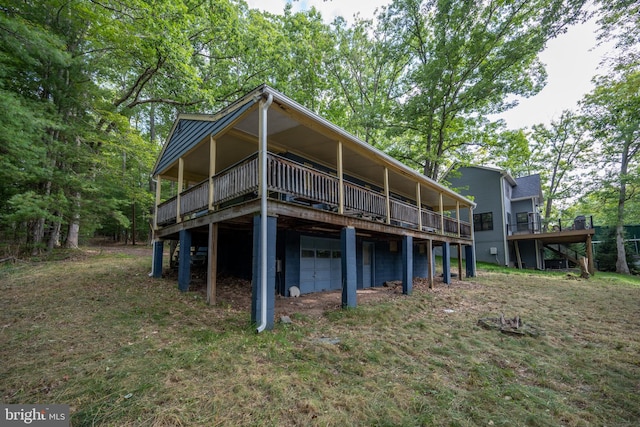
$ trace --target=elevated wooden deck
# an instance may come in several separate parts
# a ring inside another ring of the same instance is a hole
[[[514,234],[507,237],[507,241],[516,241],[537,240],[544,244],[559,244],[584,243],[594,235],[595,231],[593,228],[586,229],[555,231],[543,233],[528,233]]]
[[[565,245],[575,243],[585,243],[585,253],[587,260],[587,264],[586,268],[592,276],[595,272],[595,267],[592,246],[592,237],[595,233],[595,229],[591,226],[584,228],[575,228],[541,233],[526,233],[514,234],[507,237],[507,240],[514,243],[517,262],[520,269],[522,265],[518,243],[524,241],[537,241],[546,248],[566,259],[580,266],[580,261],[577,255],[573,257],[557,248],[554,248],[549,245]]]
[[[299,219],[297,226],[303,221],[340,226],[351,225],[363,230],[396,234],[409,232],[419,238],[426,234],[447,237],[446,241],[468,244],[472,237],[471,225],[467,222],[458,220],[460,212],[446,212],[440,207],[436,211],[413,200],[397,196],[387,190],[374,188],[339,178],[330,172],[325,172],[270,153],[267,162],[267,183],[270,213]],[[156,212],[156,235],[161,238],[186,227],[194,227],[254,213],[258,199],[258,160],[255,154],[248,158],[193,186],[158,205]]]

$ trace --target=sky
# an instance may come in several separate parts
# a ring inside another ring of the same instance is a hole
[[[542,123],[547,125],[553,120],[559,118],[562,111],[567,109],[576,110],[580,99],[593,88],[592,78],[599,73],[598,66],[601,60],[607,53],[609,47],[597,46],[595,31],[597,27],[593,20],[586,23],[572,27],[564,34],[548,42],[546,49],[540,55],[541,61],[546,64],[547,74],[547,85],[534,97],[519,100],[519,105],[493,118],[502,118],[509,129],[529,128],[535,124]],[[354,14],[359,13],[362,18],[368,19],[374,17],[375,9],[390,3],[390,0],[364,0],[356,1],[334,0],[301,0],[292,2],[293,12],[307,10],[313,6],[320,11],[325,21],[329,23],[337,16],[341,16],[352,23]],[[247,0],[248,6],[277,14],[281,14],[288,0]]]

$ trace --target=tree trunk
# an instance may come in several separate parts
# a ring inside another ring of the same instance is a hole
[[[630,271],[626,259],[626,251],[624,243],[624,227],[618,224],[616,227],[616,246],[617,250],[616,273],[629,275]]]
[[[32,249],[32,256],[35,256],[39,254],[41,249],[40,246],[44,240],[45,222],[45,218],[43,217],[37,219],[34,224],[32,229],[31,242],[33,246]],[[47,181],[44,185],[44,189],[43,194],[46,196],[50,196],[52,183],[51,181]]]
[[[40,245],[44,238],[44,232],[45,218],[38,218],[34,223],[32,228],[31,241],[32,247],[31,256],[37,256],[40,252]]]
[[[134,201],[132,204],[132,245],[135,246],[136,244],[136,205]]]
[[[80,192],[76,192],[74,199],[75,208],[72,216],[72,220],[69,226],[69,232],[67,238],[66,247],[73,249],[78,249],[79,245],[80,214],[80,202],[81,196]]]
[[[617,273],[629,275],[630,273],[626,258],[626,254],[624,242],[624,211],[626,196],[626,179],[629,157],[629,144],[626,140],[621,154],[620,181],[620,186],[618,204],[616,226],[616,246],[617,250],[616,271]]]
[[[47,247],[49,251],[53,250],[56,246],[57,248],[60,244],[60,239],[61,221],[60,216],[61,218],[60,212],[55,212],[56,221],[52,224],[48,241]]]

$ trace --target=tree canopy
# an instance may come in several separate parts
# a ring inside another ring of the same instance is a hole
[[[563,198],[563,183],[576,169],[584,141],[602,140],[603,156],[612,165],[625,152],[624,141],[630,140],[627,170],[607,168],[631,193],[638,187],[636,150],[637,126],[637,15],[625,12],[638,4],[624,0],[597,3],[602,40],[614,40],[621,53],[608,74],[596,81],[597,89],[585,99],[583,112],[567,112],[559,122],[510,132],[490,116],[514,106],[513,95],[534,96],[546,84],[546,71],[538,56],[550,40],[585,17],[584,0],[487,1],[467,0],[392,0],[371,20],[355,17],[350,24],[342,16],[327,24],[317,9],[294,13],[290,4],[278,15],[249,8],[243,0],[49,0],[44,2],[0,0],[0,235],[4,241],[35,253],[58,245],[77,246],[80,239],[97,233],[127,240],[146,239],[154,198],[150,170],[178,111],[212,113],[240,95],[265,82],[361,138],[436,180],[452,163],[491,162],[518,174],[557,170],[546,183],[550,200]],[[605,189],[612,181],[602,180],[597,189]]]

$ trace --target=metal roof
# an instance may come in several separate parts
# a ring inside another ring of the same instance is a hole
[[[214,136],[232,123],[253,105],[257,101],[254,99],[251,99],[239,108],[229,113],[218,115],[214,120],[205,120],[204,116],[196,118],[179,117],[176,121],[173,128],[153,171],[153,176],[157,175],[169,167],[182,156],[196,146],[204,138],[208,136]]]

